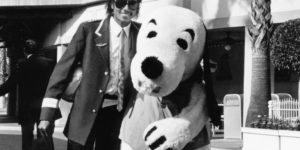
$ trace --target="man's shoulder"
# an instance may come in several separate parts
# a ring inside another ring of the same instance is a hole
[[[80,24],[79,28],[81,28],[88,32],[90,31],[94,32],[100,24],[102,20],[103,19],[96,19],[92,20],[89,20],[85,21]]]
[[[97,25],[101,24],[99,23],[104,19],[90,19],[92,20],[87,20],[81,23],[82,26],[89,27]]]
[[[136,27],[138,30],[140,28],[141,24],[141,23],[134,21],[132,21],[132,25]]]

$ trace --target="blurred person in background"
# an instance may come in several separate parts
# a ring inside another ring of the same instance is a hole
[[[40,116],[42,102],[49,79],[55,64],[55,61],[45,57],[40,54],[37,43],[34,39],[26,39],[23,50],[25,58],[18,60],[16,69],[9,77],[0,87],[0,95],[4,95],[9,92],[14,90],[17,86],[18,90],[18,122],[21,126],[22,134],[22,150],[31,150],[34,137],[33,130],[34,132],[34,126],[39,123],[39,114]],[[54,127],[54,124],[50,126],[47,132],[51,140],[52,145],[53,144],[52,135]],[[38,138],[42,136],[39,131],[37,134]],[[57,116],[59,118],[59,112]]]

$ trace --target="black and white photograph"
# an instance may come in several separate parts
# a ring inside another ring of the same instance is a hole
[[[300,143],[300,0],[294,0],[0,0],[0,150],[299,150]]]

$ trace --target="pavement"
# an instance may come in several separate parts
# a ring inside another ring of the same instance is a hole
[[[215,139],[211,140],[211,148],[212,146],[211,150],[242,150],[242,140],[240,139]]]
[[[21,150],[21,130],[20,126],[16,123],[0,123],[0,150]],[[242,140],[240,139],[224,139],[223,129],[218,131],[216,131],[212,138],[211,143],[211,150],[242,150]],[[66,150],[67,144],[67,140],[65,137],[62,133],[63,129],[63,126],[56,126],[53,136],[54,142],[55,150]]]
[[[211,144],[211,150],[242,150],[242,143],[243,143],[242,139],[237,139],[239,138],[234,139],[230,138],[224,138],[224,130],[222,129],[217,129],[219,130],[215,130],[215,132],[212,137]]]
[[[16,123],[0,123],[0,150],[21,150],[21,143],[22,145],[21,138],[21,127]],[[67,140],[62,133],[63,129],[63,127],[59,126],[55,128],[55,131],[53,135],[55,150],[66,150],[67,144]]]

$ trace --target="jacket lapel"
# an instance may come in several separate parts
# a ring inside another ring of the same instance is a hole
[[[97,28],[95,32],[96,36],[95,40],[96,46],[102,57],[108,66],[109,64],[109,36],[110,38],[109,31],[109,22],[110,18],[108,17],[102,21],[101,22]],[[132,22],[130,29],[130,35],[129,56],[131,60],[136,52],[136,40],[139,29],[139,25],[138,25],[134,22]]]
[[[129,41],[130,39],[129,52],[129,56],[131,60],[136,52],[136,41],[139,28],[137,24],[134,22],[131,23],[130,32],[131,32],[130,34]]]
[[[97,49],[100,53],[101,56],[108,66],[109,64],[109,32],[109,17],[107,17],[107,18],[100,22],[100,23],[95,32],[96,36],[95,41]]]

